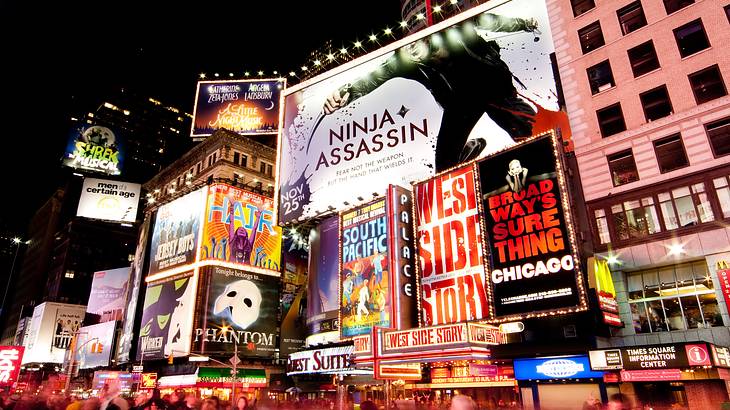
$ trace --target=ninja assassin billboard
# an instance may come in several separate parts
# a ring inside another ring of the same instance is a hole
[[[550,56],[554,52],[545,4],[529,0],[511,0],[495,6],[490,2],[466,11],[443,24],[443,29],[434,33],[421,33],[360,58],[357,65],[333,75],[326,73],[303,84],[284,90],[285,109],[278,147],[280,151],[278,202],[279,218],[282,223],[312,217],[333,207],[339,211],[365,192],[384,192],[388,184],[408,185],[411,181],[424,179],[469,160],[485,156],[547,130],[566,126],[568,117],[559,109],[556,87]]]
[[[233,352],[237,343],[239,356],[271,357],[277,347],[277,316],[279,301],[280,277],[248,272],[239,270],[215,266],[205,268],[201,288],[207,290],[198,308],[193,339],[193,350],[202,353],[224,353]]]

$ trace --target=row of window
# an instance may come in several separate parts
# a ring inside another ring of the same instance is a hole
[[[248,169],[248,155],[237,152],[234,151],[233,158],[233,163]],[[273,177],[273,165],[263,161],[259,161],[259,171],[263,174],[268,176]]]
[[[595,8],[595,0],[570,0],[574,16],[577,17]],[[694,3],[696,0],[663,0],[664,5],[667,15],[671,14]],[[627,21],[635,19],[639,20],[643,19],[643,10],[641,13],[641,18],[637,17],[636,9],[633,3],[621,9],[617,13],[620,23],[623,19]]]

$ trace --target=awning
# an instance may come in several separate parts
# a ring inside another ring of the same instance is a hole
[[[198,370],[196,386],[212,388],[221,387],[230,387],[233,381],[231,368],[207,367],[202,367]],[[239,387],[247,388],[268,387],[265,369],[236,369],[237,376],[235,381]]]
[[[197,374],[186,374],[184,375],[163,376],[158,379],[158,387],[195,387],[197,380]]]

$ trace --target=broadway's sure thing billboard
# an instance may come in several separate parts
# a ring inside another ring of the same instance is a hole
[[[338,301],[339,293],[339,216],[334,216],[323,220],[315,229],[310,232],[309,241],[310,248],[308,266],[308,277],[307,324],[312,334],[336,330],[339,328],[338,321],[339,305]]]
[[[521,140],[567,123],[565,114],[559,111],[556,87],[550,57],[554,50],[544,2],[528,0],[512,0],[495,7],[492,2],[471,9],[440,25],[444,29],[433,34],[417,34],[361,58],[349,69],[333,74],[327,73],[285,91],[285,109],[279,143],[280,157],[279,215],[282,222],[311,217],[332,207],[341,211],[345,202],[355,203],[354,199],[364,194],[384,192],[388,184],[408,185],[411,181],[423,179],[470,159],[492,153]]]
[[[30,329],[26,343],[26,350],[22,363],[63,363],[65,354],[71,343],[73,337],[80,327],[84,319],[86,306],[47,302],[35,306]]]
[[[108,175],[120,175],[124,157],[123,145],[118,133],[107,127],[96,125],[81,125],[72,129],[62,163],[66,166],[76,169],[96,172]]]
[[[243,265],[254,266],[278,271],[280,266],[282,233],[281,228],[274,223],[273,200],[226,184],[217,184],[210,187],[205,210],[205,223],[201,245],[201,260],[220,260]]]
[[[439,325],[464,321],[486,319],[490,311],[487,295],[480,220],[474,165],[468,165],[414,185],[415,214],[417,226],[418,255],[420,260],[422,323],[426,326]]]
[[[136,218],[141,185],[132,183],[92,178],[85,178],[83,185],[76,216],[113,221],[126,222],[134,222]]]
[[[241,80],[219,81],[202,81],[198,83],[191,134],[192,138],[197,138],[209,136],[216,130],[222,128],[241,134],[272,134],[278,131],[280,91],[285,87],[285,80],[273,80]]]
[[[76,346],[76,360],[79,364],[79,369],[84,369],[98,367],[104,367],[109,366],[115,333],[116,324],[115,320],[95,325],[82,327],[79,331],[79,335]]]
[[[99,322],[113,321],[122,319],[122,314],[125,309],[131,267],[114,269],[95,272],[91,288],[89,299],[87,306],[87,313],[93,314],[99,316]]]
[[[390,328],[392,321],[392,288],[388,252],[388,225],[385,199],[380,199],[363,206],[344,212],[340,215],[341,246],[340,251],[340,293],[341,297],[340,314],[340,333],[343,339],[370,333],[373,326]]]
[[[194,262],[198,243],[198,237],[199,225],[203,212],[205,189],[199,189],[160,207],[157,212],[150,249],[150,260],[149,274],[152,275],[161,271]]]
[[[193,340],[193,350],[202,353],[233,353],[237,344],[239,355],[247,356],[272,357],[277,347],[276,343],[280,277],[215,266],[205,268],[201,286],[203,297],[196,316]]]
[[[138,361],[142,356],[147,360],[160,359],[170,356],[183,356],[189,353],[196,291],[196,278],[191,271],[157,281],[148,283],[145,295],[140,330],[140,343],[137,354]]]
[[[550,134],[519,145],[488,158],[478,163],[484,218],[484,227],[490,247],[490,282],[494,311],[492,317],[501,320],[535,316],[541,312],[554,312],[560,310],[584,309],[586,305],[585,291],[579,266],[581,260],[577,257],[569,204],[563,197],[566,190],[554,135]]]

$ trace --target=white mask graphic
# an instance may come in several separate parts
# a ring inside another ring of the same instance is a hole
[[[248,280],[241,280],[228,284],[224,290],[215,301],[213,313],[217,315],[225,311],[226,309],[230,309],[230,316],[235,325],[242,329],[246,329],[258,319],[262,298],[261,292],[255,284]]]

